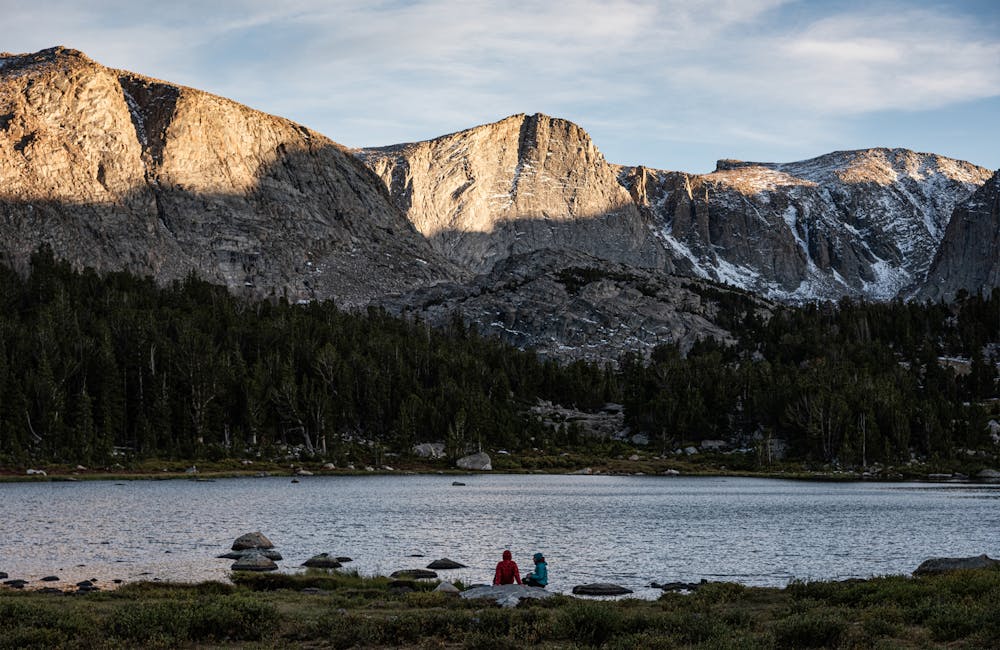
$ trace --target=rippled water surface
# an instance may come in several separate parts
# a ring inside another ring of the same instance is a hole
[[[184,580],[225,579],[231,562],[217,559],[241,533],[262,530],[283,554],[282,570],[292,571],[314,553],[325,552],[356,558],[350,566],[366,574],[387,574],[397,569],[422,567],[434,558],[449,557],[469,567],[439,574],[469,582],[488,581],[504,547],[512,550],[524,573],[531,568],[530,554],[540,549],[548,558],[552,590],[567,591],[580,582],[616,582],[651,597],[650,581],[730,580],[752,585],[783,585],[792,579],[827,579],[908,573],[929,556],[1000,555],[1000,489],[996,486],[856,483],[842,484],[730,478],[482,475],[458,478],[467,486],[452,486],[452,476],[305,477],[296,485],[287,478],[226,479],[213,482],[157,481],[0,484],[0,571],[29,580],[56,573],[65,583],[86,578]]]

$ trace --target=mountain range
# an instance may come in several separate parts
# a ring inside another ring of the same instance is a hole
[[[727,332],[717,318],[719,296],[736,289],[751,293],[762,311],[774,304],[840,299],[949,299],[956,293],[1000,286],[1000,178],[990,170],[959,160],[897,148],[836,152],[805,161],[779,164],[722,160],[709,175],[623,166],[607,162],[584,130],[571,122],[539,114],[519,115],[424,142],[351,150],[310,129],[201,91],[100,65],[75,50],[58,47],[31,54],[0,54],[0,256],[20,270],[41,244],[80,268],[127,269],[165,282],[194,273],[243,295],[301,301],[330,299],[347,308],[375,305],[437,324],[459,316],[484,331],[561,358],[615,359],[623,350],[647,351],[659,342],[687,344],[707,335],[726,340]]]

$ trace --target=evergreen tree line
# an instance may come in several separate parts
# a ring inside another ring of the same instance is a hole
[[[666,452],[686,443],[717,438],[760,449],[767,439],[787,441],[792,458],[860,465],[906,461],[912,454],[943,458],[992,444],[984,426],[998,385],[994,347],[1000,337],[1000,291],[988,296],[961,295],[953,304],[851,303],[761,309],[751,297],[727,289],[697,288],[719,308],[719,318],[738,338],[732,345],[705,340],[684,354],[675,345],[658,346],[648,361],[630,353],[614,368],[580,362],[564,365],[483,337],[456,318],[448,328],[437,329],[371,309],[361,313],[339,311],[331,301],[292,306],[283,300],[248,301],[193,277],[164,287],[127,273],[76,272],[41,249],[25,277],[0,266],[0,463],[56,462],[107,465],[114,457],[192,459],[275,455],[292,445],[315,457],[339,460],[360,444],[372,454],[407,451],[417,442],[444,440],[452,457],[471,447],[510,448],[579,444],[574,430],[545,431],[526,409],[540,398],[590,411],[612,400],[624,403],[627,424]]]
[[[745,294],[708,288],[701,290],[720,303],[720,319],[739,337],[735,345],[723,346],[712,340],[699,342],[685,356],[674,346],[658,346],[648,364],[631,355],[622,364],[625,410],[630,426],[648,433],[666,450],[687,441],[718,438],[761,449],[769,439],[785,441],[792,458],[855,466],[906,462],[912,458],[947,459],[971,450],[996,450],[985,424],[994,412],[997,389],[996,344],[1000,337],[1000,290],[986,296],[959,295],[953,304],[908,302],[872,303],[848,301],[762,311]]]
[[[472,447],[515,447],[534,436],[552,435],[524,413],[536,397],[592,409],[615,397],[613,372],[586,364],[563,365],[479,336],[457,319],[444,331],[389,316],[378,309],[356,314],[338,310],[331,301],[292,306],[283,300],[253,302],[230,295],[225,289],[191,277],[166,287],[127,273],[76,272],[43,249],[34,255],[27,277],[0,267],[0,462],[22,464],[32,461],[105,464],[116,456],[190,459],[273,454],[288,446],[302,447],[307,455],[336,459],[361,442],[374,453],[409,450],[415,442],[445,439],[452,456]]]

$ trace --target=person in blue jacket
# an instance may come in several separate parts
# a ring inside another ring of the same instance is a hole
[[[523,584],[530,586],[545,588],[548,582],[547,569],[547,564],[543,554],[539,552],[533,555],[534,566],[534,571],[523,577]]]

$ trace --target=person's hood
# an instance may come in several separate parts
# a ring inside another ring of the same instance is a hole
[[[544,556],[543,554],[539,552],[540,553],[535,553],[533,556],[533,560],[536,562],[540,562],[544,561]]]
[[[502,556],[503,560],[512,560],[512,555],[511,551],[507,550],[504,550]]]

